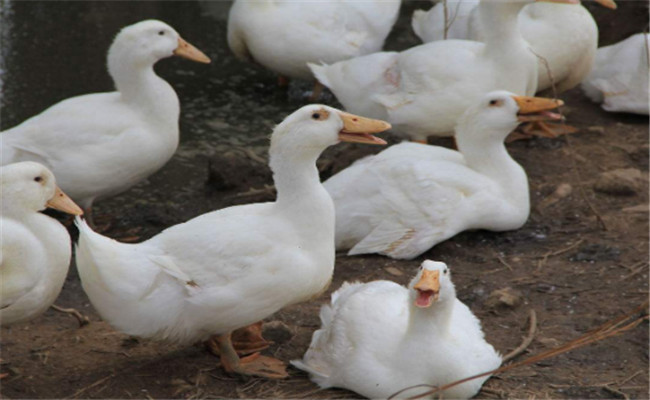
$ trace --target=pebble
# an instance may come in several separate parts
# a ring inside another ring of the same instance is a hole
[[[400,270],[394,267],[390,267],[390,266],[385,268],[385,271],[392,275],[397,276],[402,276],[403,274],[404,273]]]
[[[501,289],[495,290],[490,294],[485,302],[486,306],[493,309],[503,307],[513,308],[522,303],[523,297],[522,293],[518,290],[514,289],[510,287],[506,287]]]
[[[626,169],[619,169],[607,171],[600,174],[593,186],[596,191],[607,194],[621,196],[631,196],[636,194],[641,189],[643,178],[643,176],[640,170],[633,168],[628,168]]]

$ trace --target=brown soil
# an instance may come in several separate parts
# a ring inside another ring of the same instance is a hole
[[[537,311],[538,331],[526,354],[536,354],[577,337],[612,318],[632,310],[648,298],[648,117],[607,113],[585,99],[577,88],[561,96],[567,103],[568,122],[581,131],[562,139],[540,139],[512,143],[507,147],[528,172],[533,209],[529,221],[519,231],[500,233],[482,231],[462,233],[413,261],[397,261],[378,256],[350,257],[339,255],[330,291],[314,301],[288,308],[267,319],[283,323],[267,324],[267,333],[277,343],[265,352],[286,361],[301,357],[308,346],[313,331],[319,327],[318,308],[343,281],[389,279],[405,284],[423,259],[443,260],[451,266],[459,297],[481,318],[488,341],[504,354],[517,346],[526,332],[526,320],[530,309]],[[218,367],[218,360],[201,345],[184,347],[130,338],[101,321],[84,294],[74,267],[57,303],[62,306],[75,307],[90,317],[92,323],[80,329],[72,317],[50,310],[31,322],[2,329],[2,371],[10,375],[1,381],[3,398],[350,398],[356,394],[342,390],[318,391],[303,372],[290,368],[290,379],[275,381],[229,376]],[[113,237],[139,236],[143,238],[206,211],[230,205],[272,199],[273,193],[259,189],[271,183],[268,171],[252,156],[232,147],[211,158],[209,169],[205,154],[174,162],[127,194],[100,203],[97,212],[108,214],[114,225],[106,234]],[[648,326],[643,324],[621,336],[496,376],[487,382],[479,398],[648,398]],[[342,145],[327,151],[319,164],[325,178],[362,155],[381,150],[373,147]],[[642,177],[603,191],[594,190],[601,173],[619,169],[635,169]],[[514,307],[489,305],[487,298],[493,291],[509,287],[519,291],[524,300]],[[569,184],[573,190],[565,197],[553,196],[558,186]],[[175,182],[173,192],[161,189],[161,182]],[[151,205],[140,201],[142,192],[157,201]],[[224,185],[224,176],[229,178],[230,185]]]

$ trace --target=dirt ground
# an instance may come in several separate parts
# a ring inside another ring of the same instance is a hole
[[[287,308],[267,319],[266,334],[277,343],[265,352],[286,361],[301,357],[308,346],[312,332],[319,327],[318,309],[344,281],[387,279],[405,284],[423,259],[442,260],[450,266],[459,297],[481,318],[488,341],[504,354],[518,346],[526,332],[528,312],[535,310],[538,318],[535,338],[521,358],[539,353],[577,337],[612,318],[632,310],[648,298],[648,117],[606,113],[575,89],[561,95],[569,123],[581,130],[567,137],[515,142],[507,147],[529,174],[532,208],[530,219],[521,230],[503,233],[481,231],[464,233],[439,245],[414,261],[397,261],[378,256],[349,257],[339,254],[331,289],[315,301]],[[303,372],[289,367],[290,379],[277,381],[229,376],[219,369],[218,360],[201,344],[185,347],[131,338],[116,331],[100,319],[85,295],[73,266],[57,304],[81,310],[92,322],[80,329],[75,319],[51,309],[33,321],[1,329],[2,371],[10,374],[0,382],[1,398],[356,398],[356,394],[343,390],[319,390]],[[217,144],[208,149],[186,141],[177,155],[164,169],[125,194],[98,204],[96,212],[112,223],[107,236],[138,241],[201,213],[231,205],[273,199],[273,192],[264,186],[272,183],[265,159],[265,139],[255,145]],[[495,376],[485,384],[479,398],[648,398],[648,325],[643,324],[617,337]],[[274,99],[286,112],[269,119],[254,117],[234,127],[229,121],[211,120],[210,129],[270,130],[284,115],[301,104],[273,84],[273,75],[263,75],[260,83],[251,83],[253,78],[233,83],[230,90],[241,94],[239,99],[254,111],[261,99]],[[382,150],[376,147],[342,144],[327,151],[319,162],[324,180],[363,155]],[[414,7],[407,4],[390,46],[414,42],[406,18]],[[522,298],[515,306],[493,305],[488,299],[495,290],[510,288]],[[638,19],[639,11],[646,14],[637,24],[639,32],[647,22],[647,5],[627,4],[620,8],[619,18]],[[622,39],[615,26],[600,39],[607,44]],[[434,144],[449,145],[448,140],[431,140]],[[387,135],[391,144],[400,140],[394,135]],[[606,178],[614,170],[617,178]],[[326,103],[337,104],[329,96]]]

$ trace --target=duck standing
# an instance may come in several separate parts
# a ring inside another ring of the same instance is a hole
[[[498,368],[501,363],[501,357],[490,344],[485,341],[480,322],[466,305],[457,299],[448,267],[444,263],[425,260],[407,288],[390,281],[375,281],[368,283],[346,283],[332,295],[331,304],[322,306],[320,315],[322,327],[314,333],[310,346],[302,360],[292,361],[293,365],[309,373],[312,380],[322,388],[335,387],[345,388],[372,399],[387,398],[400,392],[396,398],[407,398],[428,390],[420,387],[402,391],[410,386],[423,385],[441,386],[471,376]],[[488,376],[457,385],[439,393],[443,398],[466,399],[476,395]]]
[[[283,0],[236,0],[231,7],[228,22],[228,44],[233,53],[241,60],[254,61],[279,74],[281,83],[286,85],[286,78],[295,78],[309,81],[313,80],[313,75],[307,66],[308,62],[316,63],[320,62],[331,63],[381,51],[383,44],[398,16],[401,0],[373,0],[367,1],[345,0],[333,0],[321,2],[289,1]],[[318,96],[322,87],[317,84],[312,94],[312,101]]]
[[[562,92],[577,86],[589,74],[595,58],[598,39],[598,27],[590,12],[580,4],[571,6],[546,2],[540,2],[527,5],[519,12],[518,25],[524,39],[530,44],[532,51],[540,57],[538,61],[538,92],[551,88],[553,83],[557,92]],[[478,5],[480,0],[463,0],[461,1],[449,1],[447,7],[449,28],[447,39],[484,40],[486,28],[480,22]],[[438,4],[426,12],[419,10],[414,12],[412,24],[414,30],[424,43],[444,39],[444,8],[442,4]],[[612,0],[594,0],[605,8],[616,9],[618,5]]]
[[[180,37],[174,29],[161,21],[146,20],[122,29],[108,51],[108,69],[118,91],[91,94],[69,98],[54,105],[17,126],[1,133],[0,152],[3,165],[20,161],[37,161],[53,171],[61,188],[85,210],[86,218],[92,223],[91,207],[94,201],[120,193],[146,178],[164,165],[176,151],[179,139],[178,121],[180,110],[178,97],[172,87],[164,80],[157,76],[153,68],[154,64],[161,59],[175,55],[204,63],[210,62],[208,57]]]
[[[286,377],[284,365],[278,360],[256,353],[240,360],[231,342],[231,332],[265,318],[286,306],[311,299],[326,289],[331,279],[334,265],[334,207],[331,199],[321,184],[315,162],[323,150],[340,141],[380,144],[386,143],[370,134],[390,129],[390,124],[353,115],[322,105],[310,105],[297,110],[275,128],[271,138],[270,163],[278,195],[276,201],[231,207],[205,214],[165,230],[147,241],[137,244],[120,243],[93,232],[82,219],[77,219],[80,235],[77,251],[77,265],[84,290],[101,316],[115,328],[131,335],[184,343],[207,339],[216,334],[214,340],[220,351],[222,365],[226,371],[272,378]]]
[[[529,51],[529,46],[522,36],[517,24],[517,16],[522,8],[534,0],[514,1],[484,0],[479,3],[481,24],[486,27],[484,42],[457,40],[438,41],[420,45],[399,53],[393,52],[377,53],[329,65],[309,64],[317,79],[331,90],[349,112],[388,120],[397,131],[417,141],[425,142],[427,136],[452,136],[454,127],[462,114],[469,106],[486,93],[495,90],[507,90],[519,95],[533,95],[537,90],[537,57]],[[569,3],[574,0],[555,0],[561,2]]]
[[[474,229],[487,229],[497,231],[517,229],[525,223],[530,211],[529,189],[526,172],[507,152],[503,141],[521,122],[559,119],[560,115],[547,111],[564,104],[558,100],[520,96],[504,91],[496,91],[484,95],[469,108],[459,120],[456,130],[457,151],[441,147],[406,142],[393,146],[378,154],[360,160],[327,180],[324,185],[334,201],[336,209],[336,245],[338,250],[349,250],[348,255],[376,253],[399,259],[412,259],[439,243],[465,230]]]
[[[71,258],[71,246],[70,237],[65,227],[53,218],[39,212],[48,207],[75,215],[82,215],[82,210],[56,186],[55,177],[46,167],[34,162],[21,162],[0,167],[0,205],[1,209],[0,222],[2,237],[0,241],[0,325],[4,326],[29,320],[39,315],[52,305],[60,292],[66,278]]]

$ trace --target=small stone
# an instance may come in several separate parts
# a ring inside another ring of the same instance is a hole
[[[639,205],[623,208],[622,211],[628,213],[642,213],[647,214],[649,210],[649,206],[646,204],[639,204]]]
[[[640,170],[632,168],[625,169],[617,169],[601,173],[594,184],[594,188],[596,191],[608,194],[622,196],[630,196],[636,194],[641,188],[643,176]]]
[[[542,210],[554,204],[560,200],[569,196],[572,192],[572,186],[567,183],[562,183],[557,186],[555,191],[550,195],[545,198],[538,204],[537,209]]]
[[[506,287],[501,289],[495,290],[490,294],[485,302],[486,306],[493,309],[503,307],[513,308],[519,305],[523,301],[523,296],[521,292],[510,287]]]
[[[553,338],[547,338],[541,337],[543,338],[537,338],[536,340],[540,343],[546,347],[555,348],[553,347],[558,347],[561,343],[557,339]]]
[[[402,276],[403,274],[404,273],[400,270],[394,267],[386,267],[385,270],[390,274],[396,276]]]
[[[591,126],[587,128],[588,131],[598,133],[605,133],[605,128],[602,126]]]

